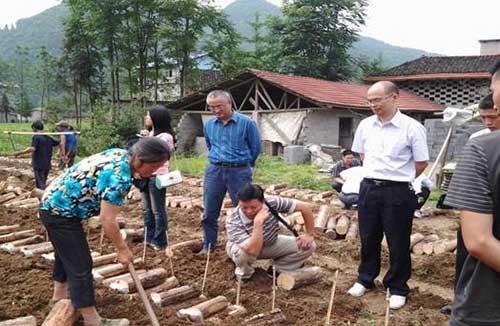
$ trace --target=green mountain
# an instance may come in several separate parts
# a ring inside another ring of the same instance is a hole
[[[54,55],[60,54],[63,41],[63,20],[68,14],[68,10],[64,5],[60,4],[32,17],[18,20],[15,29],[0,29],[0,57],[7,61],[14,57],[16,45],[27,46],[33,49],[37,49],[41,46],[46,46],[50,53]],[[384,65],[390,67],[422,56],[431,54],[421,50],[409,48],[397,47],[372,38],[361,36],[353,46],[351,53],[355,56],[361,56],[372,59],[382,56]],[[224,11],[240,33],[247,37],[251,36],[250,22],[254,21],[256,12],[260,14],[262,20],[269,16],[280,16],[281,12],[279,7],[264,0],[236,0],[225,8]]]

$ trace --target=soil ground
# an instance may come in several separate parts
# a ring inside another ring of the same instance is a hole
[[[294,325],[324,325],[334,270],[340,271],[335,298],[332,325],[383,325],[386,305],[384,290],[381,285],[361,298],[352,298],[345,292],[355,280],[359,261],[359,241],[333,240],[321,235],[317,239],[318,249],[308,265],[320,265],[328,272],[322,282],[289,292],[277,290],[277,305],[289,319],[285,324]],[[40,324],[49,311],[48,305],[52,290],[51,265],[40,257],[30,258],[0,252],[0,274],[2,293],[0,297],[0,321],[33,314]],[[439,312],[439,308],[451,300],[454,270],[454,255],[450,253],[437,256],[413,256],[413,275],[410,284],[412,290],[406,306],[399,311],[391,311],[390,325],[445,325],[448,318]],[[141,302],[126,295],[116,293],[106,287],[96,287],[97,308],[103,316],[111,318],[125,317],[130,320],[132,325],[150,325],[148,318]],[[206,295],[210,298],[223,294],[234,304],[236,294],[233,276],[233,265],[224,252],[224,231],[221,225],[221,244],[210,258]],[[262,269],[258,269],[250,282],[243,287],[241,296],[242,304],[248,309],[248,317],[271,309],[272,281]],[[175,243],[191,239],[201,238],[200,213],[197,209],[168,208],[170,243]],[[205,258],[194,255],[189,248],[176,251],[173,261],[175,274],[181,284],[200,286],[205,266]],[[442,238],[454,238],[458,222],[452,213],[439,213],[432,216],[414,220],[414,232],[435,233]],[[0,225],[19,223],[23,229],[33,228],[43,235],[41,226],[37,219],[37,210],[16,208],[10,209],[0,206]],[[195,304],[198,298],[176,306],[154,309],[162,325],[186,325],[191,323],[176,316],[177,309]],[[168,261],[164,254],[148,249],[146,262],[143,267],[150,268],[162,266],[169,270]],[[207,321],[209,325],[242,325],[242,320],[222,313]],[[127,204],[123,214],[127,220],[140,225],[140,202]],[[171,188],[174,194],[191,194],[199,196],[199,189],[184,184]],[[100,231],[94,230],[89,235],[90,247],[97,251]],[[141,243],[129,243],[137,258],[143,253]],[[115,252],[109,240],[104,247],[103,254]],[[384,250],[382,267],[388,267],[388,255]],[[0,174],[0,182],[8,177]],[[26,190],[31,189],[32,185],[28,183]]]

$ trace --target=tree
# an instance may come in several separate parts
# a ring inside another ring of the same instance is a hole
[[[180,70],[180,95],[184,97],[189,81],[189,74],[191,69],[195,68],[197,49],[203,35],[209,31],[214,35],[224,35],[225,42],[220,43],[221,47],[231,43],[230,39],[236,35],[233,27],[224,14],[210,4],[210,1],[187,0],[164,0],[161,5],[162,24],[160,25],[159,34],[162,40],[162,45],[167,56],[175,60]]]
[[[38,63],[37,71],[36,72],[38,83],[40,90],[40,106],[42,109],[42,116],[44,116],[44,108],[50,107],[50,91],[54,88],[55,80],[55,75],[54,71],[56,67],[56,59],[47,51],[46,47],[41,47],[37,55]]]
[[[31,116],[31,113],[33,106],[29,98],[26,94],[21,95],[22,101],[20,104],[17,110],[18,113],[23,117],[27,118]]]
[[[0,108],[4,111],[5,117],[5,122],[8,122],[8,116],[10,109],[10,104],[7,96],[6,93],[3,93],[1,102],[0,103]]]
[[[367,4],[366,0],[284,0],[283,7],[283,18],[275,20],[272,30],[280,39],[281,52],[284,62],[283,71],[297,74],[332,80],[344,80],[349,78],[354,74],[347,51],[351,44],[356,40],[358,28],[364,24],[365,8]]]
[[[370,60],[369,58],[364,57],[358,58],[358,65],[361,70],[361,78],[363,78],[372,75],[377,75],[388,69],[388,67],[384,65],[384,62],[381,54],[378,57]]]

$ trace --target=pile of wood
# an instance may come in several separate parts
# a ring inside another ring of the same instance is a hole
[[[184,196],[167,196],[166,201],[166,205],[170,207],[177,207],[189,209],[195,207],[202,207],[203,202],[201,198],[192,198]]]
[[[356,211],[343,211],[339,214],[329,214],[333,211],[328,205],[322,205],[319,210],[319,212],[315,219],[314,228],[317,233],[325,233],[331,240],[340,239],[354,240],[358,238],[359,230]]]
[[[41,190],[35,188],[33,191],[25,191],[23,187],[27,184],[22,178],[14,175],[10,175],[6,181],[0,182],[0,204],[7,208],[37,208],[40,202],[39,199],[43,193]],[[16,168],[15,170],[19,172]]]
[[[325,203],[334,196],[334,192],[332,191],[319,192],[314,190],[293,188],[288,188],[287,184],[274,184],[267,187],[265,191],[267,195],[279,195],[283,197],[294,198],[305,201],[310,201],[318,203]]]
[[[448,252],[452,252],[456,249],[457,243],[457,239],[445,240],[447,239],[440,239],[438,235],[434,234],[429,235],[425,236],[420,233],[416,233],[411,235],[410,240],[410,247],[413,253],[417,255],[439,255]]]

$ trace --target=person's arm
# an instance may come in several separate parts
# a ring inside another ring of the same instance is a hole
[[[27,153],[31,153],[35,151],[35,147],[30,146],[23,150],[12,153],[11,155],[16,157],[20,155],[26,154]]]
[[[301,234],[297,239],[297,245],[299,249],[308,250],[311,246],[314,240],[314,216],[312,211],[309,205],[303,202],[297,201],[294,212],[301,212],[303,219],[304,219],[305,233]]]
[[[59,154],[60,158],[64,160],[66,155],[65,150],[66,137],[63,133],[60,138],[59,149]]]
[[[500,241],[496,239],[492,232],[493,228],[493,215],[473,212],[472,211],[462,210],[461,213],[461,228],[465,245],[469,253],[474,257],[500,274]]]
[[[359,124],[356,130],[355,134],[351,148],[352,151],[358,153],[362,162],[364,159],[364,152],[365,154],[363,135],[363,125],[364,127],[363,119]]]
[[[428,165],[428,162],[426,161],[423,161],[419,162],[415,162],[415,178],[421,175],[424,171]]]
[[[264,224],[267,219],[270,215],[268,208],[264,205],[262,209],[259,211],[254,219],[253,231],[247,243],[241,248],[249,255],[256,257],[259,255],[262,250],[264,241]]]
[[[100,220],[106,236],[111,239],[111,240],[117,249],[118,257],[118,261],[123,264],[127,265],[133,261],[133,255],[125,241],[121,236],[118,224],[116,218],[120,211],[120,207],[113,205],[108,202],[103,200],[101,201]]]
[[[336,177],[335,176],[334,181],[340,184],[344,184],[345,183],[345,179],[344,181],[341,177]]]
[[[252,120],[249,125],[248,136],[248,140],[252,158],[251,165],[254,166],[257,159],[260,154],[261,148],[261,144],[259,132],[255,122]]]
[[[204,136],[206,143],[207,149],[209,152],[211,148],[211,144],[209,136],[209,125],[210,121],[209,121],[205,124],[204,129]]]

